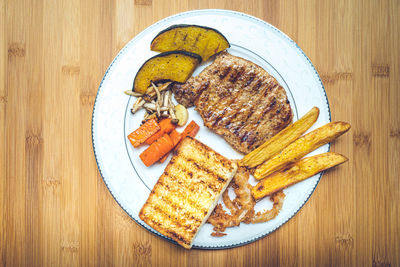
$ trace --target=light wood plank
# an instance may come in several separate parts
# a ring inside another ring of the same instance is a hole
[[[345,135],[341,137],[332,144],[331,150],[345,155],[351,160],[342,166],[326,173],[317,189],[317,195],[313,200],[317,209],[315,215],[317,228],[316,241],[317,257],[316,265],[330,264],[342,266],[355,265],[354,242],[356,224],[347,218],[354,212],[355,191],[355,178],[349,172],[352,168],[352,152],[350,148],[352,144],[351,131]],[[338,1],[329,3],[319,2],[317,6],[317,22],[316,26],[318,38],[316,38],[317,45],[315,53],[316,64],[327,92],[331,107],[332,120],[340,120],[352,123],[351,115],[353,102],[351,89],[353,84],[353,65],[352,56],[354,51],[352,45],[354,41],[354,33],[352,27],[354,23],[353,12],[355,8],[350,1]],[[335,251],[336,257],[328,258],[322,255],[327,246],[331,251]],[[331,34],[330,29],[331,25],[335,25],[339,30]],[[334,9],[338,11],[324,16],[325,11]],[[338,219],[325,221],[321,216]],[[346,199],[346,202],[335,203],[341,199]]]
[[[0,35],[0,103],[5,103],[6,101],[6,74],[7,54],[7,41],[6,36],[7,38],[6,21],[6,6],[5,1],[0,1],[0,30],[1,28]]]
[[[6,123],[5,119],[6,119],[5,113],[6,107],[5,103],[0,103],[0,163],[0,234],[1,232],[0,241],[0,262],[5,262],[6,260],[7,231],[7,225],[8,221],[7,214],[7,208],[8,202],[6,196],[7,196],[6,177],[6,147],[5,143],[6,133]]]
[[[43,19],[44,26],[43,43],[48,45],[43,49],[44,59],[45,94],[44,133],[44,138],[46,142],[44,156],[43,195],[43,211],[42,224],[47,233],[43,235],[42,247],[44,258],[43,264],[46,266],[60,266],[63,264],[71,264],[74,262],[64,256],[74,250],[74,240],[72,240],[77,226],[76,215],[69,213],[68,204],[76,201],[69,193],[70,189],[67,182],[73,180],[69,174],[63,172],[69,167],[73,169],[67,150],[68,146],[64,145],[64,141],[68,133],[65,128],[66,122],[64,118],[71,112],[66,109],[66,99],[69,95],[69,91],[63,92],[60,87],[62,86],[60,79],[61,75],[62,62],[59,60],[62,56],[62,21],[63,15],[62,2],[48,1],[44,1],[43,6],[44,10]],[[69,195],[69,199],[62,199],[65,194]]]
[[[7,79],[6,132],[6,152],[8,159],[8,165],[6,169],[6,186],[7,190],[6,197],[8,201],[7,212],[7,244],[4,262],[11,265],[25,265],[29,263],[33,266],[38,266],[41,260],[39,252],[40,228],[40,179],[43,169],[42,103],[42,96],[43,92],[41,76],[42,70],[38,64],[42,58],[41,49],[41,31],[35,34],[33,30],[35,24],[41,28],[42,9],[40,4],[36,5],[31,1],[6,3],[7,51]]]
[[[397,223],[389,221],[389,200],[386,192],[390,191],[389,160],[389,149],[387,139],[390,131],[389,126],[389,116],[390,108],[389,104],[390,86],[389,80],[390,70],[390,65],[392,57],[390,47],[390,42],[382,42],[382,40],[389,40],[390,34],[387,30],[390,26],[390,20],[384,19],[390,11],[389,1],[373,3],[370,8],[371,16],[378,18],[376,23],[372,24],[369,32],[371,44],[371,48],[368,52],[371,54],[370,70],[372,78],[371,82],[373,101],[373,105],[381,107],[379,111],[372,115],[369,119],[374,122],[372,133],[371,146],[371,155],[374,160],[373,169],[373,173],[370,174],[369,181],[373,195],[373,205],[370,207],[368,216],[372,217],[373,232],[372,237],[373,243],[371,252],[373,265],[384,265],[393,264],[389,251],[389,243],[387,242],[390,238],[389,229],[391,223]],[[382,177],[377,184],[376,177]],[[380,47],[380,49],[373,49],[376,47]]]
[[[5,144],[6,136],[6,116],[5,112],[6,108],[6,66],[7,62],[6,58],[6,29],[5,25],[6,18],[5,14],[6,8],[4,1],[0,1],[0,231],[1,235],[0,240],[0,262],[6,262],[6,248],[7,232],[6,234],[7,226],[7,213],[6,213],[8,202],[6,198],[7,193],[6,182],[6,142]]]
[[[97,168],[92,150],[91,135],[91,114],[97,90],[101,80],[107,68],[118,51],[117,48],[113,54],[114,33],[112,20],[114,19],[116,2],[110,2],[86,1],[80,3],[80,20],[81,26],[79,31],[80,39],[80,62],[81,68],[78,85],[80,97],[79,108],[79,130],[76,134],[80,148],[76,153],[86,157],[80,159],[80,188],[91,188],[90,191],[82,191],[79,198],[82,204],[82,209],[86,211],[81,218],[81,231],[88,233],[80,237],[82,247],[80,257],[80,263],[89,266],[104,265],[104,262],[114,262],[107,257],[105,261],[99,261],[108,255],[113,255],[113,250],[110,246],[113,242],[112,237],[117,230],[114,226],[112,233],[107,233],[109,228],[109,223],[113,222],[112,208],[104,210],[111,212],[106,214],[100,212],[103,208],[102,204],[111,208],[114,201],[108,192],[106,202],[102,199],[104,195],[98,195],[98,188],[103,192],[104,184],[98,174]],[[105,231],[105,243],[98,242],[98,237],[104,237],[101,231]],[[94,209],[92,205],[97,202],[99,209]],[[93,247],[97,245],[100,245],[96,251]],[[107,227],[105,230],[96,227]],[[105,215],[108,219],[103,216],[98,218],[99,215]],[[100,59],[95,62],[93,58]],[[100,255],[101,250],[105,253]]]
[[[25,120],[25,186],[26,202],[25,207],[26,233],[26,246],[25,257],[26,263],[32,266],[40,266],[42,261],[42,255],[40,252],[40,244],[42,237],[43,229],[41,228],[42,206],[42,182],[44,162],[44,152],[45,140],[43,135],[44,113],[44,96],[45,92],[44,88],[43,71],[44,70],[42,62],[43,58],[43,32],[33,30],[43,28],[43,4],[39,1],[27,1],[23,7],[29,10],[27,16],[27,23],[29,23],[29,29],[26,33],[27,38],[25,46],[26,51],[25,55],[27,67],[25,76],[26,82],[26,87],[21,90],[24,94],[22,104],[26,106],[26,114],[22,113],[20,119]],[[19,107],[11,107],[18,113]]]
[[[388,255],[390,262],[394,265],[400,265],[400,254],[396,252],[400,251],[400,229],[398,226],[400,223],[400,208],[395,204],[400,202],[400,184],[398,179],[400,172],[400,110],[399,106],[400,100],[400,65],[399,67],[400,51],[399,47],[400,41],[400,19],[399,15],[400,9],[400,4],[396,1],[390,1],[388,16],[390,20],[389,29],[390,35],[388,39],[390,43],[388,48],[390,51],[390,67],[389,84],[390,88],[389,97],[389,125],[388,152],[388,189],[385,193],[385,204],[388,209],[387,219],[388,225],[387,229],[389,237],[384,242],[388,244]]]

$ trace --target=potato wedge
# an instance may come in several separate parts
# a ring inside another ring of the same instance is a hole
[[[286,168],[280,171],[274,173],[266,178],[262,180],[256,185],[252,189],[252,194],[255,199],[258,200],[264,197],[281,190],[289,186],[304,180],[320,172],[345,162],[347,161],[347,158],[339,154],[332,152],[325,153],[303,159],[294,163],[290,165]]]
[[[192,74],[194,70],[201,61],[201,57],[195,54],[183,51],[174,51],[172,52],[167,52],[156,55],[145,62],[138,71],[135,77],[132,91],[144,94],[152,82],[165,81],[175,81],[183,84]]]
[[[257,166],[269,159],[281,151],[287,146],[301,136],[305,132],[314,124],[317,119],[319,115],[319,110],[317,107],[313,107],[312,109],[301,118],[281,131],[263,144],[245,156],[240,162],[241,165],[252,168]]]
[[[207,27],[195,25],[180,24],[178,25],[173,25],[162,31],[152,40],[150,50],[162,52],[178,50],[182,50],[198,54],[202,57],[203,61],[206,61],[209,57],[230,47],[230,45],[226,38],[220,32],[215,29]]]
[[[331,122],[301,137],[289,145],[280,152],[259,166],[255,169],[254,177],[259,180],[264,178],[276,171],[283,168],[290,163],[294,162],[300,159],[304,156],[321,146],[330,142],[349,130],[351,126],[345,122]]]

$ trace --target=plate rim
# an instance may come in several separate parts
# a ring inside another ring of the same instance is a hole
[[[160,20],[147,27],[131,39],[118,53],[114,58],[106,70],[99,85],[93,105],[92,116],[91,129],[93,153],[95,157],[97,168],[104,183],[113,198],[127,215],[147,231],[172,243],[178,245],[178,243],[171,239],[148,227],[132,216],[122,205],[117,199],[115,195],[110,188],[103,174],[97,157],[94,134],[95,134],[94,129],[96,105],[102,86],[108,73],[119,58],[124,52],[134,41],[138,39],[148,31],[160,24],[177,17],[187,15],[198,13],[202,13],[204,14],[212,12],[244,17],[250,20],[253,20],[275,31],[282,36],[294,46],[306,60],[316,76],[317,77],[324,94],[327,106],[328,115],[330,123],[332,119],[329,101],[325,88],[319,75],[311,61],[299,46],[299,45],[283,32],[271,24],[259,18],[242,12],[224,9],[199,9],[197,10],[191,10],[171,15]],[[231,245],[211,246],[199,246],[193,245],[192,249],[211,250],[217,250],[233,248],[246,245],[259,240],[269,235],[277,230],[297,215],[297,214],[308,201],[311,196],[314,192],[319,183],[321,178],[325,172],[323,170],[318,177],[314,187],[304,201],[293,214],[273,229],[266,232],[259,236],[246,241],[235,243]],[[330,150],[331,144],[328,142],[328,153]]]

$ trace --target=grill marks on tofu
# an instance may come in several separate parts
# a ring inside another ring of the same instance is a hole
[[[140,218],[150,226],[161,233],[173,239],[186,248],[190,248],[197,233],[212,211],[221,194],[228,185],[235,174],[237,169],[237,164],[225,158],[198,141],[190,137],[186,137],[182,142],[178,149],[158,181],[145,204],[142,208],[139,214]]]
[[[192,77],[184,84],[174,87],[175,99],[187,106],[195,105],[203,120],[205,125],[220,135],[237,150],[244,153],[249,153],[284,128],[292,121],[293,115],[285,90],[275,79],[259,66],[249,61],[239,57],[233,56],[226,52],[222,52],[218,55],[213,63],[207,67],[197,77]]]

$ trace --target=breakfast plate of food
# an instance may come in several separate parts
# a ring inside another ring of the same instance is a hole
[[[294,216],[307,201],[317,186],[323,171],[347,161],[346,157],[330,151],[329,143],[347,131],[351,126],[344,122],[331,122],[328,100],[322,83],[313,65],[299,47],[286,35],[266,22],[246,14],[224,10],[197,10],[182,13],[166,18],[152,25],[133,38],[119,53],[108,68],[100,85],[94,105],[92,124],[93,149],[100,173],[112,196],[130,217],[147,230],[185,248],[222,249],[243,245],[257,240],[273,232]]]

